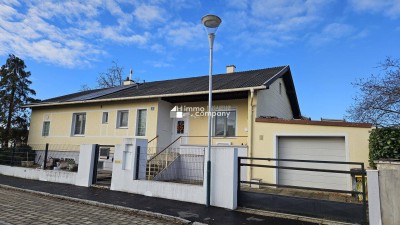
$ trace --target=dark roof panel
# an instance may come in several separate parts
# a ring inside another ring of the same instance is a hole
[[[163,95],[195,92],[208,91],[208,76],[200,76],[198,77],[194,77],[177,79],[160,81],[148,82],[137,85],[122,86],[110,88],[91,90],[58,97],[45,100],[38,103],[62,102],[81,101],[97,99],[107,99],[129,97],[134,97],[158,95]],[[213,75],[213,90],[225,90],[243,88],[257,87],[263,85],[268,81],[280,75],[280,72],[286,68],[286,66],[277,67],[224,74]]]

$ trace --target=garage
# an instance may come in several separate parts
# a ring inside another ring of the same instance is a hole
[[[311,136],[312,137],[303,136],[295,137],[291,136],[280,136],[278,139],[278,153],[277,155],[279,159],[321,160],[326,161],[347,161],[346,158],[345,137],[321,137]],[[348,190],[350,186],[350,175],[346,174],[328,173],[304,171],[282,169],[278,169],[277,176],[278,183],[282,185],[289,185],[310,187],[334,189]],[[285,166],[311,168],[341,170],[349,170],[348,165],[334,164],[326,164],[298,162],[279,162],[279,166]]]

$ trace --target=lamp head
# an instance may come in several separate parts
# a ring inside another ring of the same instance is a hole
[[[205,15],[207,16],[203,16],[201,20],[203,25],[204,25],[206,29],[209,34],[215,34],[215,33],[217,30],[222,21],[218,16],[214,15]]]

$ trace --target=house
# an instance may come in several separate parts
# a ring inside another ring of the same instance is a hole
[[[32,108],[32,116],[28,144],[56,144],[65,143],[78,145],[83,144],[96,144],[111,145],[120,144],[124,138],[144,138],[159,152],[172,144],[206,146],[208,129],[207,115],[208,93],[208,76],[139,83],[127,81],[121,86],[80,92],[49,99],[25,106]],[[323,160],[355,161],[368,162],[368,134],[372,125],[332,121],[309,121],[302,118],[290,67],[284,66],[239,72],[235,72],[235,66],[227,66],[227,73],[213,76],[213,102],[214,112],[212,145],[246,146],[248,157],[293,158]],[[250,176],[287,184],[295,174],[288,172],[272,172],[267,174],[254,169],[249,172]],[[349,187],[349,182],[338,179],[335,184],[324,183],[325,186]]]

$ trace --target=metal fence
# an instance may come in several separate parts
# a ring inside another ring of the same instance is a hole
[[[149,148],[147,150],[148,158],[146,168],[146,179],[159,181],[181,183],[200,185],[203,185],[204,171],[204,148],[192,147],[186,147],[172,148],[170,147],[165,149]]]
[[[37,168],[49,170],[62,170],[76,172],[78,169],[79,159],[79,155],[80,145],[54,144],[31,144],[31,145],[8,148],[9,149],[0,149],[0,164],[3,165],[15,166],[24,167]]]
[[[282,159],[274,158],[239,157],[238,158],[238,180],[237,187],[239,199],[239,206],[245,201],[246,195],[241,194],[241,184],[254,185],[262,187],[270,187],[291,189],[322,192],[348,194],[359,196],[362,202],[361,213],[360,218],[356,218],[357,222],[361,222],[363,224],[367,224],[367,209],[366,186],[366,174],[364,164],[365,163],[359,162],[330,161],[312,160]],[[287,185],[276,183],[269,183],[254,179],[252,180],[242,180],[240,175],[242,167],[285,170],[303,171],[312,172],[314,177],[318,173],[344,174],[361,176],[362,183],[361,186],[361,190],[347,190],[313,187],[305,185]],[[327,165],[345,165],[359,167],[357,170],[348,170],[330,169]],[[335,213],[333,207],[326,212],[326,216],[331,216]],[[279,165],[283,162],[289,162],[293,164],[283,166]],[[296,163],[301,163],[307,165],[307,167],[301,166],[296,166]],[[312,165],[324,165],[320,168],[316,168]],[[358,212],[354,211],[353,214],[357,217]],[[276,200],[274,205],[278,205],[278,200]],[[296,213],[301,212],[301,209],[297,211],[292,213]],[[342,208],[337,210],[340,211],[344,209]],[[287,204],[285,210],[288,210]],[[241,161],[246,159],[246,162]],[[341,207],[346,206],[342,204]],[[315,201],[313,205],[316,205]],[[272,210],[269,207],[268,210]]]

